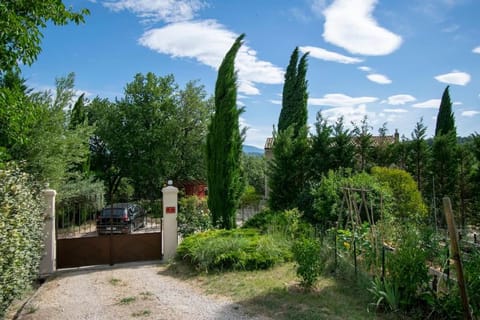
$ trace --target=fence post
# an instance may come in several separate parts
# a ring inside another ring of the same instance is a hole
[[[443,197],[443,203],[444,209],[449,231],[450,237],[451,251],[452,257],[455,263],[457,273],[457,277],[462,303],[464,314],[464,319],[472,319],[472,314],[471,316],[468,300],[468,296],[466,290],[465,282],[463,274],[463,269],[460,254],[457,236],[456,227],[454,221],[450,199],[447,197]]]
[[[43,254],[41,258],[39,269],[39,274],[40,278],[44,278],[52,274],[56,271],[56,246],[55,213],[55,201],[56,191],[51,189],[47,189],[42,191],[44,198],[45,203],[44,222],[44,245]]]
[[[178,188],[172,186],[172,182],[170,180],[167,187],[162,188],[163,198],[163,228],[162,232],[163,236],[163,242],[164,254],[163,259],[168,260],[174,257],[175,255],[178,244],[177,217],[178,205]]]

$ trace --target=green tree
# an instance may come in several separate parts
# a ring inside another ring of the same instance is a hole
[[[271,191],[269,200],[271,208],[275,210],[290,209],[297,207],[302,207],[302,198],[305,191],[308,160],[308,155],[309,143],[307,138],[308,134],[307,119],[307,102],[308,98],[306,74],[308,53],[304,54],[298,63],[298,48],[295,48],[291,56],[290,62],[286,72],[283,93],[282,109],[279,118],[278,131],[273,148],[273,157],[269,167],[269,184]],[[288,182],[288,186],[284,185],[285,179],[281,176],[285,174],[285,170],[288,170],[291,178]],[[277,139],[281,139],[281,143],[277,143]]]
[[[319,181],[323,175],[327,173],[332,167],[330,156],[331,158],[332,131],[333,131],[332,127],[322,115],[321,110],[317,113],[315,126],[316,132],[311,139],[311,146],[309,160],[310,164],[309,165],[310,171],[309,176],[312,181]]]
[[[365,171],[368,165],[371,160],[373,149],[373,141],[371,131],[371,127],[368,123],[368,119],[365,115],[359,126],[356,124],[352,123],[354,126],[353,132],[355,143],[356,150],[358,170],[361,171]]]
[[[458,183],[457,181],[459,195],[460,205],[460,216],[461,220],[460,222],[462,227],[465,228],[466,223],[466,219],[469,211],[469,201],[472,196],[472,190],[471,179],[475,162],[475,158],[472,151],[472,147],[470,143],[464,143],[458,145],[457,152],[458,174]]]
[[[417,186],[420,192],[425,193],[425,186],[429,156],[429,147],[425,139],[426,135],[427,128],[423,122],[423,117],[416,124],[414,129],[411,135],[411,140],[408,144],[409,154],[408,163],[407,167],[417,183]]]
[[[244,174],[245,174],[245,180],[246,184],[254,188],[256,194],[264,196],[265,192],[265,174],[266,166],[265,157],[256,155],[248,154],[244,153],[242,161]]]
[[[435,136],[440,136],[438,135],[446,134],[452,132],[456,135],[456,131],[454,115],[452,111],[452,104],[449,93],[449,86],[447,86],[443,92],[440,106],[438,114],[436,123]]]
[[[72,8],[68,8],[59,0],[44,0],[40,1],[18,0],[15,1],[7,0],[0,2],[0,30],[2,30],[0,36],[0,73],[18,68],[18,63],[20,62],[26,65],[31,65],[36,59],[41,50],[40,44],[43,36],[40,30],[46,27],[49,22],[55,25],[65,25],[71,22],[78,24],[84,22],[84,17],[90,13],[87,9],[83,9],[78,12],[73,11]]]
[[[219,69],[215,89],[215,112],[211,120],[207,137],[207,175],[209,192],[208,205],[211,212],[213,225],[228,229],[236,228],[236,212],[244,186],[241,169],[241,156],[244,133],[239,130],[239,117],[243,110],[237,108],[237,79],[234,64],[236,55],[242,44],[244,34],[241,34],[236,40],[224,58]]]
[[[431,170],[433,177],[432,185],[433,183],[432,194],[435,190],[435,202],[438,208],[441,204],[442,198],[448,196],[455,202],[458,198],[457,191],[457,178],[458,174],[457,153],[457,142],[455,122],[449,92],[449,87],[447,86],[443,93],[441,102],[437,118],[435,134],[432,149]]]
[[[345,128],[344,124],[344,120],[343,116],[338,118],[333,128],[333,132],[331,148],[330,157],[332,165],[332,169],[345,168],[353,168],[354,164],[355,154],[355,147],[352,140],[352,134],[349,130]]]

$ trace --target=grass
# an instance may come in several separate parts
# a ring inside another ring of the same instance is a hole
[[[135,302],[137,298],[136,297],[130,296],[131,297],[126,297],[121,299],[118,304],[123,305],[127,305],[132,303]]]
[[[109,281],[110,284],[114,286],[120,285],[122,281],[120,279],[116,278],[111,278]]]
[[[228,272],[224,273],[198,274],[182,264],[171,265],[164,273],[181,278],[201,288],[208,294],[218,295],[228,297],[245,308],[248,313],[259,315],[264,315],[278,320],[289,319],[303,319],[307,320],[322,319],[396,319],[395,315],[379,314],[368,312],[367,307],[372,300],[367,290],[356,288],[351,282],[347,283],[330,277],[321,277],[310,292],[305,291],[301,288],[292,263],[287,263],[269,270]]]
[[[143,310],[141,311],[135,312],[130,315],[133,317],[149,316],[151,313],[151,311],[149,310]]]

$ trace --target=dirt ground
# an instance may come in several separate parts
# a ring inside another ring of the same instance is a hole
[[[266,319],[247,315],[240,306],[222,298],[204,295],[199,289],[166,274],[164,265],[148,263],[131,263],[110,267],[106,266],[102,267],[74,269],[60,272],[48,279],[24,304],[14,315],[6,319],[37,320],[64,320],[97,319],[108,320],[133,319]]]

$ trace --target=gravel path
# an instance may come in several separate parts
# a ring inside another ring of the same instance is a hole
[[[155,319],[193,319],[197,320],[208,319],[264,319],[266,318],[249,316],[243,312],[241,306],[224,299],[203,295],[200,290],[178,279],[164,275],[160,272],[166,268],[161,265],[150,265],[128,264],[126,265],[93,269],[76,270],[60,273],[43,284],[23,308],[18,318],[24,320],[38,319],[61,320],[84,320]]]

